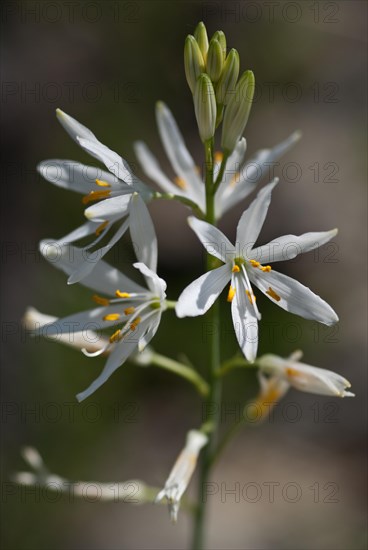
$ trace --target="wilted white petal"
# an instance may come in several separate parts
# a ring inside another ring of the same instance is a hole
[[[176,305],[176,313],[178,317],[191,317],[204,314],[213,304],[225,286],[230,281],[232,273],[230,264],[226,264],[222,266],[206,273],[197,279],[184,289],[180,296]]]
[[[261,230],[268,211],[271,200],[271,195],[272,191],[278,182],[278,178],[275,178],[273,181],[260,190],[256,198],[242,215],[237,226],[236,243],[236,247],[239,247],[240,254],[253,247],[254,243],[257,239]]]
[[[323,300],[309,289],[297,281],[287,276],[273,270],[269,272],[264,273],[258,269],[252,269],[249,273],[251,281],[272,301],[287,311],[301,316],[306,319],[310,319],[318,321],[327,325],[332,325],[338,321],[338,317],[332,308]]]
[[[301,253],[305,253],[321,246],[329,241],[338,234],[337,228],[332,230],[323,232],[310,232],[299,236],[291,235],[283,236],[273,240],[268,244],[252,249],[252,258],[262,263],[274,262],[293,259]]]
[[[159,502],[162,498],[166,497],[168,501],[170,516],[172,521],[176,523],[181,499],[188,486],[194,472],[200,450],[208,443],[208,437],[203,433],[197,430],[192,430],[188,432],[185,446],[178,457],[165,484],[164,489],[158,493],[155,502]]]
[[[235,253],[235,248],[222,232],[214,226],[204,221],[200,220],[192,216],[187,219],[190,226],[194,231],[208,253],[216,257],[226,263],[234,257]]]
[[[150,214],[144,202],[138,194],[134,194],[131,199],[130,214],[130,232],[135,253],[138,260],[143,263],[156,273],[157,268],[157,240],[155,231]]]

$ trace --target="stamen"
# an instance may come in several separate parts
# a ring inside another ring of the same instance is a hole
[[[99,225],[95,231],[95,233],[98,237],[102,232],[107,226],[109,222],[107,220]]]
[[[125,315],[129,315],[133,313],[134,313],[135,309],[135,307],[129,307],[125,309],[124,312]]]
[[[120,319],[120,314],[116,313],[112,313],[104,316],[103,319],[105,321],[116,321]]]
[[[266,265],[268,266],[260,266],[261,271],[266,272],[270,272],[272,269],[270,265]]]
[[[235,273],[236,273],[240,272],[240,268],[239,266],[235,264],[232,268],[232,272]]]
[[[97,295],[93,295],[92,298],[96,303],[102,306],[107,306],[111,303],[110,302],[108,299],[101,297]]]
[[[300,374],[297,370],[290,367],[288,367],[287,369],[286,367],[286,372],[287,376],[292,377],[296,377],[300,375]]]
[[[174,183],[175,181],[176,185],[182,189],[186,189],[187,187],[186,181],[182,178],[177,176],[177,177],[174,178]]]
[[[240,172],[236,172],[232,178],[229,185],[232,187],[234,187],[238,182],[240,178]]]
[[[277,302],[281,300],[280,296],[270,287],[269,288],[266,292],[270,297],[277,301]]]
[[[260,263],[259,262],[252,259],[250,260],[249,260],[252,266],[256,268],[260,266]]]
[[[110,190],[105,190],[107,191],[92,191],[87,195],[86,195],[82,198],[82,202],[83,204],[87,204],[94,201],[107,198],[109,197],[111,192]]]
[[[141,317],[138,317],[131,323],[130,328],[132,331],[136,330],[136,329],[138,325],[141,321]]]
[[[109,341],[110,339],[110,343],[113,343],[119,341],[121,336],[121,330],[119,329],[111,335]]]
[[[251,304],[252,304],[256,301],[256,297],[255,295],[250,293],[250,291],[246,289],[246,291],[245,291],[248,298]]]
[[[214,161],[217,163],[221,163],[223,159],[223,153],[220,151],[216,151],[214,155]]]
[[[227,301],[231,303],[235,295],[236,291],[236,290],[231,284],[228,292]]]
[[[97,185],[101,187],[111,187],[111,183],[110,185],[108,182],[101,180],[97,179],[95,180],[96,184]]]
[[[115,295],[119,298],[130,298],[131,296],[132,295],[126,292],[121,292],[120,290],[116,290]]]

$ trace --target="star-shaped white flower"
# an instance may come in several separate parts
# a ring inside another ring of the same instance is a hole
[[[145,201],[149,200],[152,193],[133,173],[127,162],[119,155],[100,142],[91,131],[70,116],[58,109],[57,118],[68,133],[82,148],[105,165],[109,171],[93,166],[89,166],[70,160],[49,159],[38,164],[38,170],[46,180],[60,187],[84,194],[82,201],[85,205],[99,201],[86,209],[85,214],[89,221],[57,241],[61,245],[77,241],[87,236],[95,234],[93,242],[84,248],[85,254],[81,256],[81,261],[80,265],[75,264],[75,268],[69,279],[69,283],[74,283],[79,281],[93,270],[96,264],[117,242],[123,235],[129,227],[129,217],[132,193],[138,192]],[[106,245],[96,250],[95,247],[114,226],[114,234]]]
[[[351,387],[350,382],[340,375],[332,371],[315,367],[299,362],[302,356],[302,352],[298,351],[292,354],[289,358],[285,359],[272,354],[268,354],[264,355],[257,360],[257,364],[260,368],[260,381],[264,394],[267,387],[284,387],[283,393],[291,386],[302,391],[315,394],[342,397],[352,397],[355,395],[345,389]]]
[[[187,435],[185,446],[179,455],[172,469],[163,489],[157,495],[155,502],[159,502],[162,498],[166,497],[168,502],[171,521],[176,522],[180,505],[180,501],[189,484],[196,466],[198,457],[200,450],[208,443],[208,438],[203,432],[196,430],[190,430]]]
[[[271,199],[271,192],[279,180],[276,179],[261,190],[249,207],[242,215],[238,224],[235,247],[220,230],[208,223],[192,217],[188,218],[189,223],[208,252],[223,262],[222,266],[206,273],[189,285],[180,296],[175,310],[179,317],[203,315],[209,309],[222,291],[227,283],[231,281],[228,299],[231,303],[233,323],[239,344],[246,358],[252,362],[256,357],[258,344],[258,321],[260,317],[252,287],[254,283],[270,300],[286,310],[306,318],[330,325],[338,321],[337,315],[328,304],[306,287],[290,277],[274,271],[268,263],[294,258],[299,254],[315,249],[327,242],[337,234],[337,230],[309,233],[299,236],[289,235],[273,240],[269,244],[258,247],[254,246],[264,222]]]
[[[145,143],[141,141],[135,143],[135,151],[143,172],[166,192],[186,197],[196,203],[205,212],[205,187],[201,177],[200,170],[196,165],[186,145],[183,137],[171,112],[164,103],[158,102],[156,109],[156,118],[162,144],[176,176],[173,183],[161,168],[158,161]],[[271,165],[292,147],[295,142],[300,138],[300,132],[294,132],[291,136],[273,148],[259,150],[253,158],[244,163],[244,157],[246,150],[246,140],[242,138],[228,160],[226,166],[226,170],[216,194],[215,201],[215,212],[218,220],[224,213],[244,199],[253,191],[260,180],[270,169]],[[216,179],[219,172],[222,159],[221,153],[216,153],[215,158],[214,175]]]
[[[98,262],[94,270],[82,280],[82,284],[96,291],[93,299],[100,307],[65,317],[49,324],[43,325],[38,332],[49,337],[77,334],[79,346],[82,334],[86,339],[84,354],[93,357],[108,351],[109,356],[101,374],[87,389],[76,396],[80,402],[90,395],[104,383],[118,367],[122,365],[128,357],[137,351],[143,351],[154,336],[159,326],[162,313],[166,308],[166,282],[157,276],[157,242],[152,222],[146,206],[138,194],[132,197],[132,218],[130,230],[138,262],[132,265],[142,273],[148,288],[137,284],[102,260]],[[69,275],[74,269],[74,265],[81,263],[85,250],[69,245],[60,246],[56,241],[42,241],[41,252],[53,265]],[[91,353],[86,350],[92,346],[87,335],[111,327],[115,327],[105,346]]]

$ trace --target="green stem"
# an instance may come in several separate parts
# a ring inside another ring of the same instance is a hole
[[[257,363],[255,362],[252,363],[248,361],[243,357],[236,356],[228,360],[221,363],[220,369],[218,371],[217,375],[221,377],[225,376],[227,373],[236,368],[257,368]]]
[[[230,152],[225,150],[223,154],[223,158],[221,164],[219,172],[214,185],[214,194],[217,191],[223,179],[224,174],[228,158],[229,158],[230,154]]]
[[[199,373],[190,367],[172,359],[154,352],[151,358],[151,364],[162,368],[178,375],[185,379],[194,385],[202,397],[207,397],[210,391],[209,386],[205,380],[201,377]]]
[[[191,208],[194,214],[201,219],[205,219],[205,216],[203,212],[196,203],[189,199],[183,196],[170,193],[166,193],[154,192],[151,199],[158,200],[174,200],[180,202],[185,205]]]
[[[220,323],[219,304],[217,300],[207,314],[207,321],[210,327],[208,342],[208,362],[210,367],[209,378],[210,389],[206,403],[206,409],[208,417],[203,420],[211,425],[211,431],[208,435],[209,441],[202,453],[199,477],[199,498],[195,516],[192,550],[202,550],[204,541],[205,502],[203,496],[203,490],[210,474],[211,464],[211,458],[217,443],[220,408],[221,390],[221,380],[217,373],[220,367]],[[206,221],[211,224],[215,225],[215,193],[213,177],[213,140],[209,140],[205,145],[206,176],[205,180],[206,186]],[[216,260],[211,255],[207,254],[207,269],[210,270],[216,266]],[[209,414],[209,411],[214,414]]]

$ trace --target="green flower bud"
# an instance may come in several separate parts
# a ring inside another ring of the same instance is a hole
[[[243,73],[236,87],[235,92],[229,100],[225,110],[222,132],[222,137],[221,146],[224,151],[232,152],[235,148],[239,140],[242,135],[248,119],[252,103],[255,87],[255,80],[253,72],[249,70]]]
[[[218,40],[212,38],[209,46],[206,67],[206,71],[210,78],[212,82],[217,82],[221,75],[223,67],[224,61],[223,57],[222,48]]]
[[[198,76],[204,72],[205,68],[203,57],[197,42],[192,35],[188,35],[185,41],[184,54],[184,62],[186,78],[189,86],[191,90],[192,94],[194,94],[195,87]]]
[[[223,54],[223,58],[225,61],[226,55],[226,45],[227,47],[226,41],[226,37],[223,31],[216,31],[212,37],[211,41],[212,39],[216,40],[220,43],[222,50]]]
[[[207,74],[203,73],[198,77],[195,88],[194,99],[194,107],[201,140],[205,142],[213,137],[215,132],[216,116],[216,103],[215,94],[211,80]]]
[[[205,63],[207,59],[208,46],[209,47],[207,32],[206,28],[203,22],[199,22],[194,32],[194,36],[198,44],[204,60]]]
[[[232,49],[229,53],[224,64],[223,71],[219,80],[216,87],[216,96],[218,104],[227,104],[227,103],[231,96],[231,91],[234,93],[235,86],[238,78],[240,64],[239,55],[236,49]]]

